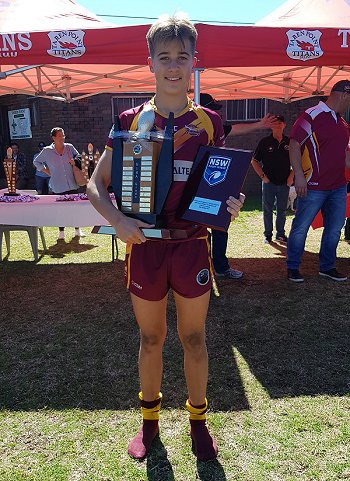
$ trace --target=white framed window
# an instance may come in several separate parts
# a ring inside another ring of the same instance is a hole
[[[114,121],[114,115],[118,115],[124,111],[132,108],[142,104],[152,98],[153,94],[128,95],[125,95],[112,97],[111,102],[112,100],[112,121]]]
[[[267,114],[268,108],[268,99],[243,99],[241,100],[228,100],[226,103],[226,109],[227,121],[252,121],[259,120]]]

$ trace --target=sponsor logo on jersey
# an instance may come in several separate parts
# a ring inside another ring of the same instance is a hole
[[[174,169],[173,180],[175,181],[182,182],[186,182],[190,173],[193,163],[192,161],[183,160],[179,160],[175,159],[174,162]]]
[[[191,124],[187,125],[185,125],[186,133],[187,133],[192,136],[199,136],[201,132],[204,129],[197,129],[199,128],[195,125]]]
[[[208,269],[201,269],[203,270],[199,271],[196,277],[196,280],[198,284],[203,286],[207,284],[208,284],[210,278],[209,271]]]
[[[320,45],[320,39],[322,32],[318,30],[312,30],[302,29],[300,30],[288,30],[286,34],[288,38],[288,44],[286,50],[287,55],[292,59],[297,60],[306,61],[321,57],[324,53]]]
[[[211,186],[217,185],[225,180],[229,167],[231,163],[231,158],[218,156],[209,156],[205,170],[203,175],[206,182]]]
[[[52,56],[67,59],[79,57],[84,56],[86,49],[84,45],[84,38],[85,32],[81,30],[63,30],[65,31],[53,32],[49,32],[48,35],[50,39],[51,43],[51,48],[46,52]]]
[[[137,283],[135,281],[131,280],[131,284],[137,288],[137,289],[142,290],[142,286],[141,286]]]

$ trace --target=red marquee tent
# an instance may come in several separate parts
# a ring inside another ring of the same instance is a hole
[[[58,0],[51,2],[44,0],[8,0],[0,3],[0,94],[21,94],[34,95],[69,101],[103,92],[124,93],[128,92],[139,93],[153,92],[154,80],[147,66],[147,51],[145,35],[149,25],[116,27],[101,21],[93,14],[71,0]],[[201,91],[208,90],[218,98],[229,99],[267,97],[287,102],[315,95],[327,94],[335,80],[349,77],[350,13],[350,0],[291,0],[262,21],[264,25],[252,26],[224,26],[197,24],[199,39],[197,47],[198,67],[200,73]]]

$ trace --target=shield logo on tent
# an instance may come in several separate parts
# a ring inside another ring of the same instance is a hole
[[[46,52],[52,56],[67,59],[78,57],[80,57],[84,54],[86,50],[83,42],[84,38],[85,32],[81,30],[70,30],[65,31],[53,32],[48,33],[51,43],[51,48]]]
[[[231,161],[231,158],[219,156],[209,156],[205,170],[203,176],[205,180],[211,187],[216,185],[224,181],[226,177]]]
[[[294,60],[298,60],[305,61],[321,57],[324,53],[320,45],[320,39],[322,32],[318,30],[311,30],[303,29],[301,30],[288,30],[286,34],[288,38],[288,44],[286,50],[287,55]]]

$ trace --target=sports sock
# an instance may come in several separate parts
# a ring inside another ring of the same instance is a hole
[[[210,434],[206,425],[206,414],[208,407],[208,402],[206,398],[204,405],[194,406],[187,399],[186,407],[190,414],[190,421],[191,429],[190,433],[192,440],[192,449],[198,460],[199,461],[208,461],[216,458],[218,451],[217,445],[214,439]]]
[[[128,446],[128,454],[136,459],[142,459],[147,456],[152,443],[159,431],[158,420],[159,422],[159,414],[162,396],[161,392],[156,399],[148,402],[143,400],[142,392],[140,391],[139,396],[141,403],[141,408],[143,420],[141,428],[137,434],[130,442]]]

